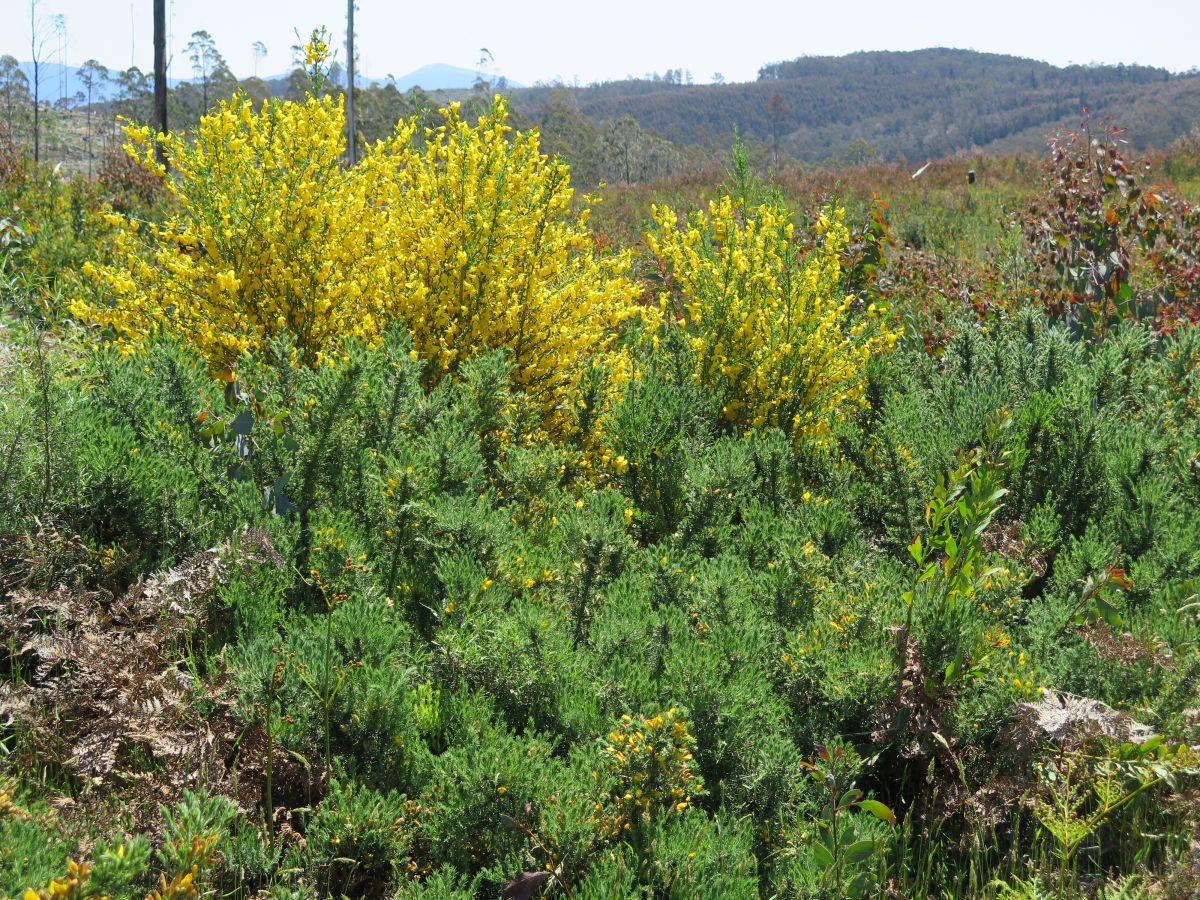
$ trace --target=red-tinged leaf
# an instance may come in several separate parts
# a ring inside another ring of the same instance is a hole
[[[858,806],[863,810],[873,815],[877,818],[891,825],[897,824],[897,819],[893,811],[887,806],[878,800],[865,800],[859,801]]]
[[[917,535],[911,543],[908,548],[910,554],[918,564],[922,563],[924,558],[924,554],[922,542],[920,535]]]
[[[1110,566],[1108,570],[1109,580],[1116,585],[1124,589],[1128,590],[1133,587],[1133,582],[1122,568],[1115,566]]]

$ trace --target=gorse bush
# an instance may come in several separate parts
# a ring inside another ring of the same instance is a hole
[[[840,209],[827,209],[814,225],[821,242],[806,258],[802,255],[789,211],[778,204],[765,204],[741,214],[732,199],[726,196],[681,222],[669,207],[653,207],[656,229],[648,238],[652,252],[670,268],[672,290],[660,297],[663,310],[686,330],[694,359],[693,380],[720,398],[723,417],[736,428],[775,426],[794,437],[821,437],[847,408],[863,402],[866,360],[894,344],[897,335],[878,319],[880,311],[873,303],[858,316],[851,310],[855,299],[841,291],[841,261],[849,236]]]
[[[101,198],[106,192],[103,187],[82,179],[61,178],[52,170],[37,165],[27,156],[16,152],[9,158],[0,147],[0,279],[8,280],[10,276],[36,288],[40,299],[50,298],[49,310],[56,318],[65,312],[58,307],[58,294],[77,280],[77,272],[88,261],[105,254],[111,226],[103,219]]]
[[[614,810],[602,826],[618,835],[665,810],[667,814],[684,812],[691,803],[693,795],[703,792],[703,784],[693,770],[693,740],[688,732],[686,722],[676,716],[676,710],[672,708],[664,713],[634,721],[630,715],[623,715],[619,726],[609,734],[610,744],[605,748],[610,757],[609,768],[617,781],[610,800]],[[603,808],[597,803],[597,812]]]

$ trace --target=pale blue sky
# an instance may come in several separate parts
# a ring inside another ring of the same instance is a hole
[[[613,0],[588,4],[523,0],[412,2],[358,0],[357,27],[363,72],[374,77],[402,74],[432,62],[474,68],[481,46],[491,49],[497,73],[527,84],[540,80],[607,80],[676,68],[691,70],[700,83],[719,71],[729,80],[753,80],[760,64],[805,55],[843,54],[851,51],[949,46],[1027,56],[1058,64],[1138,62],[1183,71],[1200,64],[1200,0],[1172,0],[1061,2],[1054,0],[1001,0],[997,2],[816,2],[765,0],[668,2]],[[253,42],[262,40],[270,54],[259,66],[259,75],[287,71],[295,32],[326,24],[339,44],[345,39],[344,0],[170,0],[174,78],[190,76],[183,48],[192,30],[207,29],[239,77],[254,73]],[[111,68],[151,67],[151,0],[36,0],[41,17],[66,16],[66,63],[73,65],[93,56]],[[0,0],[0,53],[29,59],[29,0]],[[51,37],[47,49],[55,56],[59,39]]]

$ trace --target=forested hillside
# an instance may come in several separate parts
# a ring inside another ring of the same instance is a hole
[[[812,57],[764,65],[753,83],[696,86],[676,79],[626,81],[573,90],[581,114],[600,123],[626,116],[676,142],[701,144],[726,141],[735,125],[747,136],[770,144],[776,153],[816,162],[836,157],[852,161],[900,154],[912,161],[972,148],[1040,149],[1047,133],[1077,124],[1083,107],[1097,116],[1135,123],[1139,146],[1163,145],[1191,129],[1200,118],[1200,77],[1142,66],[1072,66],[1064,68],[1011,56],[941,48],[909,52],[861,52],[842,57]],[[515,108],[537,118],[550,94],[547,88],[514,92]]]

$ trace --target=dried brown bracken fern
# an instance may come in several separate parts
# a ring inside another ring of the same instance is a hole
[[[0,683],[0,727],[18,728],[22,733],[21,752],[32,756],[27,762],[52,766],[70,778],[78,790],[75,815],[85,815],[91,799],[119,796],[146,828],[154,828],[160,803],[178,798],[186,788],[233,797],[247,811],[260,804],[259,776],[235,770],[245,755],[234,750],[242,736],[218,687],[201,684],[180,660],[192,634],[204,627],[209,603],[229,566],[279,564],[279,556],[264,533],[247,533],[233,552],[228,545],[195,554],[170,569],[137,582],[118,595],[108,588],[112,571],[125,565],[116,555],[93,552],[80,541],[45,528],[34,536],[0,537],[0,660],[11,676]]]

